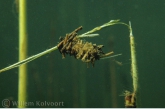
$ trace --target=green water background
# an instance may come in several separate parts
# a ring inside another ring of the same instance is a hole
[[[165,97],[165,79],[164,64],[165,66],[164,57],[165,51],[164,46],[165,36],[164,32],[165,28],[164,20],[165,16],[165,1],[161,0],[156,1],[154,0],[129,0],[125,1],[119,0],[81,0],[77,1],[73,0],[27,0],[27,15],[28,47],[28,57],[36,54],[56,45],[60,36],[65,36],[66,33],[69,33],[79,26],[83,26],[83,30],[79,32],[81,34],[97,26],[99,26],[111,20],[119,19],[123,22],[127,23],[131,20],[136,43],[140,90],[140,107],[165,107],[164,101]],[[132,86],[130,72],[131,71],[130,64],[129,32],[126,26],[120,25],[116,25],[102,30],[99,32],[100,36],[92,39],[88,38],[84,40],[99,44],[105,45],[103,51],[108,52],[113,49],[116,54],[121,53],[124,55],[114,58],[118,61],[122,62],[124,66],[119,66],[116,64],[112,64],[111,60],[109,59],[97,61],[94,68],[90,65],[88,69],[86,64],[69,56],[64,59],[61,58],[61,54],[57,51],[42,57],[28,64],[28,101],[47,101],[58,102],[63,101],[65,105],[60,107],[124,107],[124,96],[119,96],[126,90],[132,90]],[[0,68],[3,68],[18,61],[18,20],[17,5],[14,0],[0,0]],[[6,98],[12,98],[12,100],[17,101],[18,83],[18,69],[16,68],[0,74],[0,101]],[[114,66],[115,73],[110,72],[110,66]],[[28,106],[31,107],[38,107],[36,106]]]

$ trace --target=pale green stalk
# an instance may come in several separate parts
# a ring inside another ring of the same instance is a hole
[[[135,44],[134,37],[132,31],[131,24],[129,21],[130,29],[130,41],[131,55],[131,63],[132,73],[133,83],[133,87],[134,93],[133,91],[134,95],[135,93],[136,101],[139,101],[137,100],[138,86],[138,77],[137,64],[136,57]]]
[[[19,0],[19,61],[21,61],[25,59],[26,59],[27,53],[27,38],[26,23],[26,0]],[[26,106],[27,105],[22,105],[21,102],[24,102],[25,103],[27,99],[27,67],[25,64],[19,67],[18,87],[18,107],[21,108],[25,108]]]
[[[9,66],[5,68],[0,70],[0,73],[14,68],[16,67],[20,67],[19,66],[27,63],[40,57],[47,54],[52,52],[53,51],[57,50],[58,49],[56,45],[55,47],[53,47],[40,53],[39,53],[28,58],[18,62]]]

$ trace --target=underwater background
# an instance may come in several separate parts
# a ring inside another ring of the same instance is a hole
[[[140,107],[165,107],[165,61],[164,57],[165,51],[164,47],[165,45],[165,33],[164,35],[165,27],[164,21],[165,15],[165,1],[161,0],[157,1],[153,0],[124,0],[126,1],[118,0],[81,0],[77,1],[73,0],[27,0],[27,21],[28,43],[28,57],[37,54],[58,44],[60,36],[64,36],[80,26],[83,26],[83,30],[78,33],[80,34],[84,33],[111,20],[119,19],[123,22],[127,23],[131,21],[136,44],[137,61],[139,78],[139,88]],[[115,60],[123,63],[122,67],[117,64],[111,59],[100,60],[95,62],[95,66],[90,65],[87,69],[87,64],[68,55],[64,60],[58,50],[55,51],[29,63],[28,64],[28,97],[27,101],[32,102],[38,101],[63,102],[64,106],[55,106],[59,107],[124,107],[124,98],[123,94],[125,90],[132,91],[131,65],[129,39],[129,32],[127,27],[123,25],[116,25],[105,28],[98,32],[101,36],[93,38],[85,38],[86,41],[98,44],[102,44],[106,47],[102,48],[105,53],[113,50],[117,54],[122,53],[122,55],[114,58]],[[0,4],[0,69],[1,69],[18,61],[18,0],[1,0]],[[18,98],[18,68],[15,68],[0,74],[0,102],[5,99],[9,99],[16,102]],[[35,105],[27,107],[52,107],[50,106],[38,106]]]

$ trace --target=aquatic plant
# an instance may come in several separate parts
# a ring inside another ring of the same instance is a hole
[[[26,0],[20,0],[16,2],[19,2],[19,61],[21,61],[27,58],[27,34],[26,19],[27,18],[26,15]],[[25,108],[26,106],[19,104],[20,102],[25,101],[23,102],[27,101],[27,65],[25,64],[19,67],[18,82],[18,107],[21,108]]]
[[[133,83],[133,92],[131,93],[130,91],[126,91],[125,94],[125,107],[130,107],[128,108],[133,107],[133,108],[137,107],[137,100],[138,102],[137,97],[138,92],[139,94],[138,89],[138,78],[137,65],[136,56],[135,47],[135,43],[133,34],[131,26],[131,22],[129,22],[130,34],[130,47],[131,51],[130,49],[131,53],[131,72]]]
[[[18,67],[29,62],[34,60],[42,56],[52,52],[58,49],[59,47],[60,49],[60,45],[56,45],[58,46],[55,46],[49,49],[37,54],[32,56],[28,58],[23,60],[11,65],[0,70],[0,74],[1,73],[8,70],[12,69],[16,67]],[[75,38],[80,38],[91,37],[91,38],[100,35],[98,34],[91,34],[94,32],[101,30],[101,29],[112,25],[119,24],[123,24],[128,26],[128,27],[130,26],[122,22],[119,22],[119,20],[112,20],[100,26],[96,27],[93,29],[81,35],[76,35],[78,34],[72,35],[71,36],[77,37]],[[108,57],[106,58],[109,58],[121,55],[121,54],[114,55],[112,56],[108,56],[114,53],[112,52],[110,52],[110,53],[102,55],[101,57],[100,55],[100,59]],[[66,36],[66,40],[67,38],[69,36]],[[70,33],[70,34],[74,34],[72,33],[74,32]],[[83,62],[87,62],[89,61],[85,61]],[[89,48],[91,47],[89,46],[88,46]],[[94,46],[96,45],[91,45]]]
[[[90,38],[100,35],[98,34],[93,34],[93,33],[102,29],[103,28],[117,24],[121,24],[125,25],[129,28],[130,32],[130,36],[131,60],[131,71],[133,82],[133,92],[127,91],[126,90],[125,97],[125,107],[137,107],[137,102],[138,84],[138,77],[136,59],[135,46],[134,37],[132,32],[131,23],[127,24],[119,21],[120,20],[112,20],[87,32],[78,36],[77,32],[83,28],[81,27],[79,27],[69,34],[67,34],[64,38],[60,38],[60,41],[58,45],[51,48],[42,52],[32,56],[26,59],[20,61],[14,64],[0,70],[0,73],[12,69],[16,67],[20,67],[20,66],[36,59],[54,51],[58,49],[62,55],[63,59],[65,56],[65,54],[68,54],[75,57],[76,59],[80,59],[84,62],[88,63],[92,63],[93,66],[96,60],[102,59],[109,58],[121,55],[122,54],[112,55],[114,51],[112,51],[108,53],[104,53],[101,48],[103,47],[103,45],[99,45],[93,44],[89,42],[82,41],[81,38],[90,37],[92,37]]]

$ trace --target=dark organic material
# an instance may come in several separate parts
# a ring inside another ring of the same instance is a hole
[[[77,37],[77,32],[82,29],[82,26],[78,28],[71,33],[70,34],[66,34],[66,37],[64,38],[60,38],[60,41],[58,45],[57,46],[59,50],[62,55],[63,58],[65,58],[65,54],[70,54],[68,55],[73,56],[77,59],[81,59],[83,62],[92,63],[93,67],[94,65],[95,60],[98,60],[103,57],[108,56],[111,54],[112,54],[112,52],[105,54],[103,53],[102,49],[103,45],[99,45],[93,44],[89,42],[85,42],[85,41],[79,39],[81,38]]]
[[[125,107],[128,108],[136,108],[137,106],[136,107],[136,102],[135,93],[131,93],[133,94],[127,94],[125,97]]]

